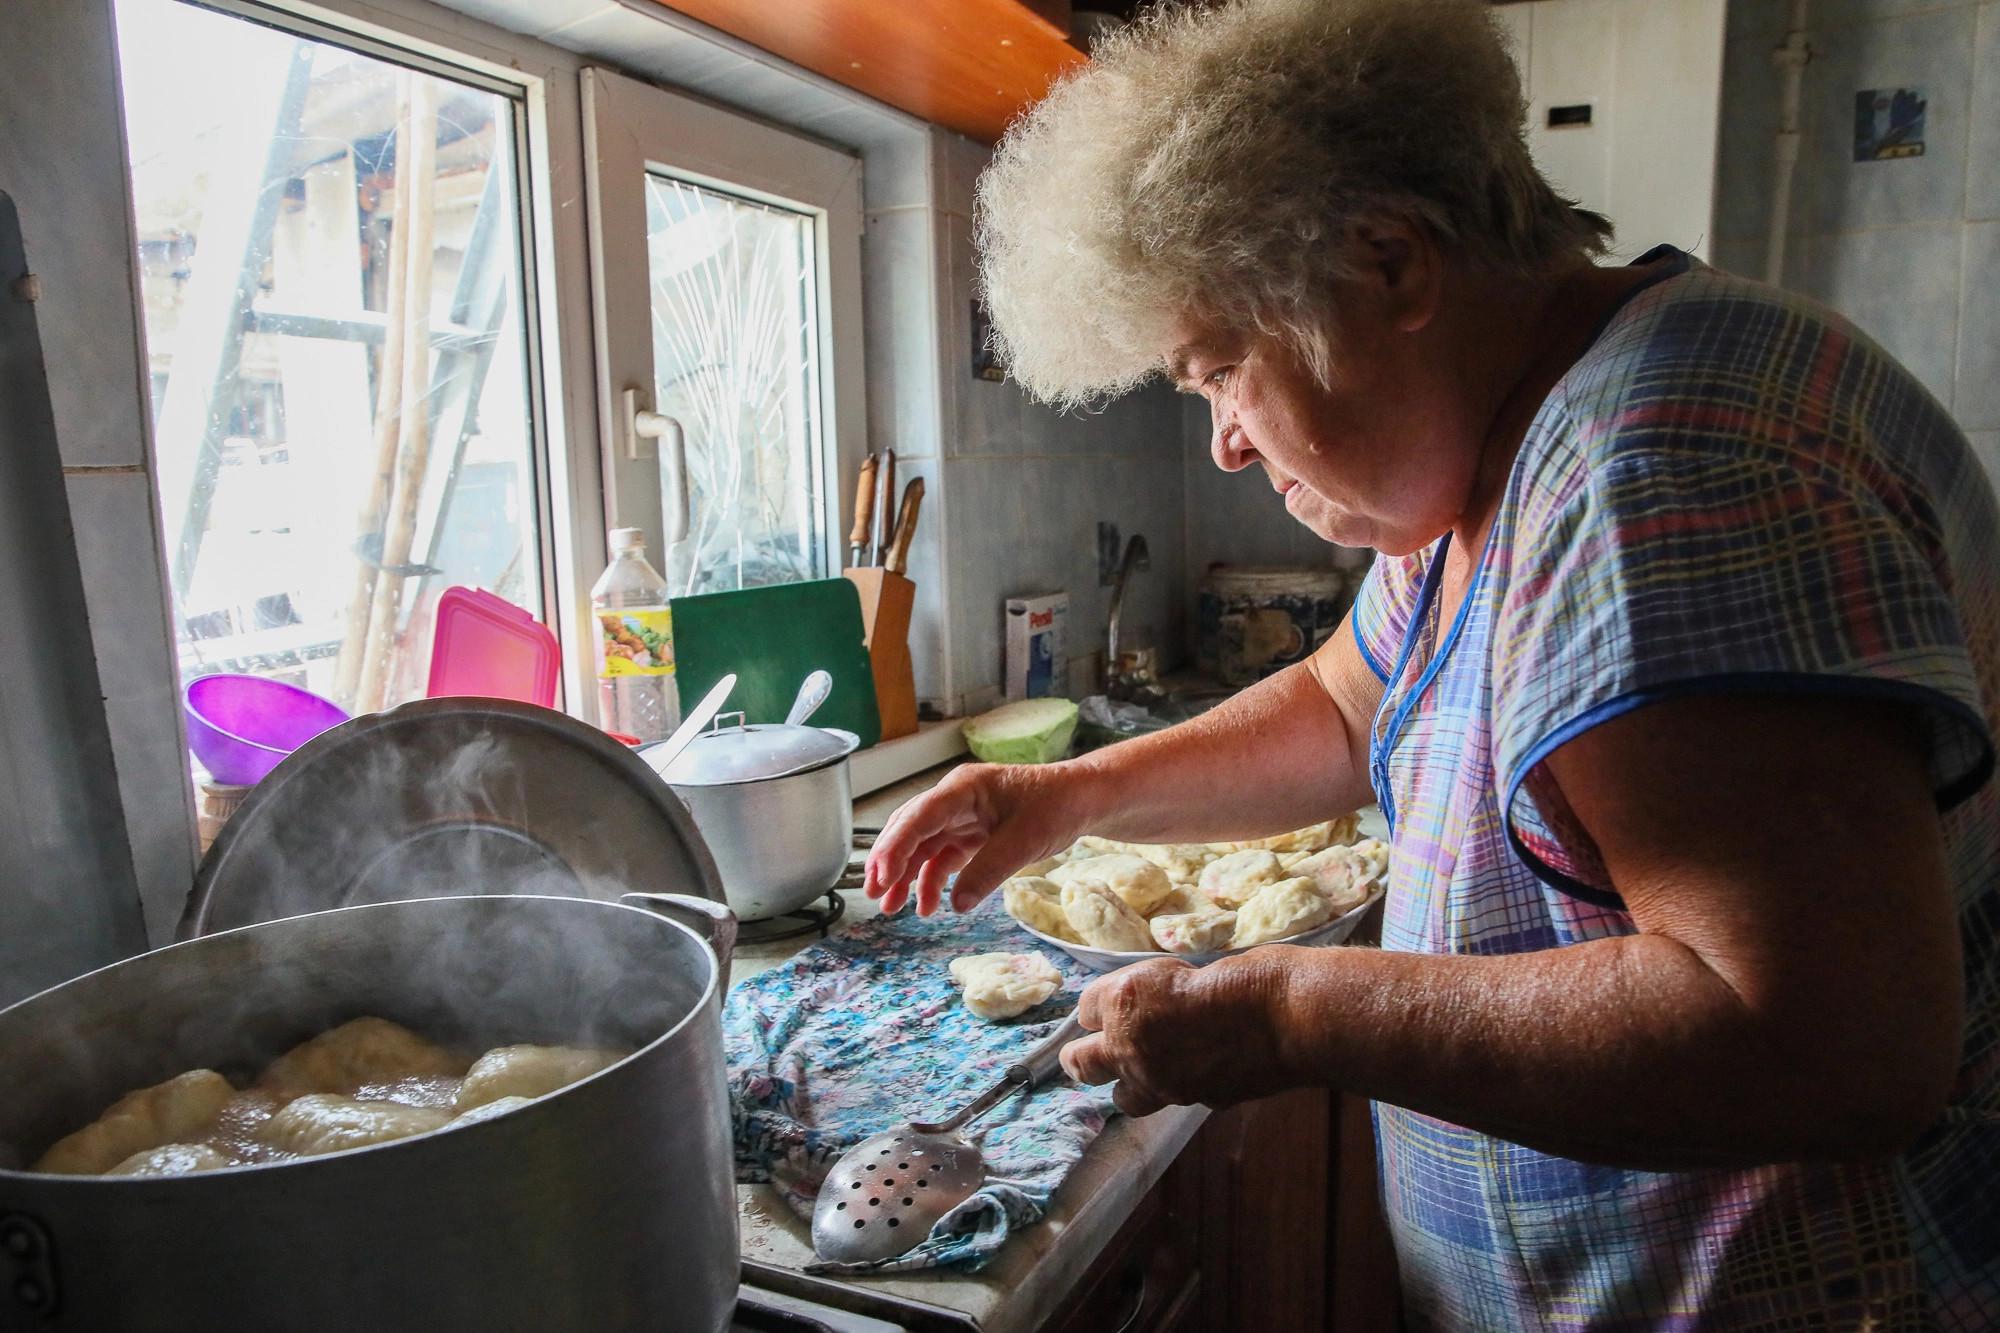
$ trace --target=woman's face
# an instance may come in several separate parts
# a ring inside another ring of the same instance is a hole
[[[1208,398],[1213,418],[1212,454],[1219,467],[1232,472],[1260,463],[1291,516],[1328,541],[1400,555],[1423,548],[1451,528],[1467,507],[1477,474],[1484,431],[1438,340],[1424,335],[1437,327],[1427,318],[1417,329],[1378,302],[1362,300],[1345,310],[1332,347],[1332,384],[1322,384],[1295,354],[1269,337],[1239,335],[1188,324],[1179,330],[1167,361],[1178,387]]]

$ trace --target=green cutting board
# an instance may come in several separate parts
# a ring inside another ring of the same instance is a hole
[[[858,591],[845,577],[672,599],[671,606],[673,639],[679,692],[683,707],[691,707],[725,674],[733,672],[740,678],[723,711],[742,711],[750,723],[782,723],[805,677],[816,668],[830,672],[833,682],[830,696],[811,718],[812,725],[841,728],[859,735],[863,749],[877,743],[881,731]]]

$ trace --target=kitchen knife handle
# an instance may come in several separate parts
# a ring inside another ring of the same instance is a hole
[[[902,575],[907,567],[908,556],[925,490],[925,481],[921,476],[910,480],[904,491],[894,537],[884,564],[889,571]]]
[[[878,494],[875,512],[878,529],[871,563],[877,565],[884,563],[894,536],[896,489],[896,452],[885,448],[882,452],[877,484]]]
[[[863,552],[869,541],[873,527],[876,473],[878,465],[877,456],[871,451],[861,465],[854,507],[854,523],[849,535],[849,547],[857,553]]]

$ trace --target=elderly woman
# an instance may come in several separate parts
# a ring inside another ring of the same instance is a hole
[[[1192,723],[1055,766],[965,766],[900,813],[870,858],[869,889],[886,907],[971,909],[1011,871],[1087,833],[1158,843],[1278,833],[1376,800],[1394,832],[1382,949],[1258,948],[1198,970],[1168,959],[1115,972],[1088,989],[1068,1067],[1135,1114],[1322,1084],[1374,1099],[1384,1196],[1412,1326],[1427,1329],[1993,1329],[2000,1316],[2000,828],[1989,711],[2000,703],[2000,524],[1987,482],[1946,412],[1880,348],[1832,313],[1661,248],[1628,267],[1597,266],[1609,226],[1559,197],[1530,163],[1518,77],[1484,7],[1469,0],[1246,0],[1143,21],[1008,133],[981,188],[984,287],[1012,373],[1045,401],[1084,404],[1162,373],[1210,402],[1219,467],[1261,466],[1293,517],[1327,540],[1380,552],[1346,627],[1314,656]]]

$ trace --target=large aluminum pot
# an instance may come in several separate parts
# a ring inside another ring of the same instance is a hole
[[[0,1166],[16,1168],[132,1090],[202,1066],[244,1079],[295,1043],[359,1015],[379,1015],[467,1053],[519,1042],[631,1046],[636,1054],[599,1074],[484,1123],[319,1158],[169,1178],[66,1177],[0,1170],[0,1329],[422,1333],[444,1329],[718,1331],[729,1325],[739,1271],[731,1137],[720,1036],[720,1002],[733,923],[720,905],[678,898],[662,910],[706,913],[715,947],[685,925],[633,907],[582,899],[496,896],[398,901],[277,920],[183,943],[87,974],[0,1012]]]
[[[756,921],[794,911],[831,890],[847,868],[852,842],[852,787],[848,757],[859,742],[852,733],[803,726],[739,725],[703,733],[661,775],[685,804],[716,863],[726,899],[741,920]]]

